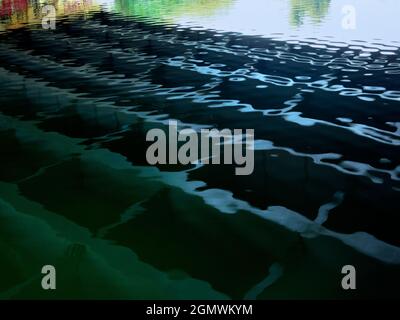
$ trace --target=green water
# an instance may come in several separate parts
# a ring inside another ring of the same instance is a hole
[[[351,1],[188,1],[148,1],[58,2],[57,30],[43,30],[38,19],[39,2],[19,2],[9,11],[5,0],[1,1],[0,71],[0,299],[349,299],[398,296],[400,256],[398,230],[400,164],[399,139],[400,108],[398,40],[390,18],[373,28],[362,18],[376,9],[377,1],[353,2],[359,12],[357,29],[350,33],[340,28],[341,5]],[[254,175],[235,177],[233,165],[149,166],[146,160],[146,134],[152,127],[166,130],[167,119],[179,119],[181,128],[254,128],[256,137]],[[57,290],[46,291],[41,288],[42,265],[55,265],[57,272]],[[357,291],[343,291],[341,270],[344,265],[354,265],[357,270]],[[400,5],[389,0],[384,10],[394,18]]]

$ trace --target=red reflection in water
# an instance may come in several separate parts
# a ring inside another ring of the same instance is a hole
[[[24,12],[27,10],[28,6],[28,0],[4,0],[1,2],[0,9],[0,17],[7,17],[12,15],[12,13],[17,12]]]

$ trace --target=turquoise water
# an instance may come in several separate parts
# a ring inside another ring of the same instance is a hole
[[[398,224],[400,181],[400,139],[399,39],[396,26],[400,6],[397,1],[259,1],[124,1],[92,2],[58,1],[56,30],[42,30],[40,22],[40,2],[1,1],[0,66],[0,212],[0,298],[67,298],[166,299],[205,298],[209,299],[344,298],[397,297],[400,259]],[[181,128],[255,128],[255,174],[248,176],[234,176],[234,165],[149,166],[146,160],[146,133],[153,128],[165,129],[169,119],[178,120]],[[57,291],[41,290],[41,266],[52,263],[57,269]],[[357,270],[357,291],[344,291],[340,286],[343,265],[354,265]],[[353,5],[356,14],[355,29],[343,28],[343,5]]]

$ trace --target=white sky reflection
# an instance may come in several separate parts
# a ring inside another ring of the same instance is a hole
[[[187,26],[199,26],[209,29],[238,32],[248,35],[255,35],[270,36],[280,32],[282,38],[295,37],[301,39],[314,37],[321,39],[329,37],[336,41],[352,42],[356,40],[371,43],[375,42],[400,47],[400,0],[285,0],[237,0],[229,6],[220,9],[210,16],[196,16],[192,14],[182,15],[175,18],[175,22]],[[342,21],[344,17],[342,10],[345,5],[354,6],[356,14],[356,28],[352,30],[342,28]],[[293,23],[293,13],[301,14],[302,18],[300,23]],[[321,16],[317,17],[313,13],[318,12],[322,2],[325,2],[326,10],[320,9]]]

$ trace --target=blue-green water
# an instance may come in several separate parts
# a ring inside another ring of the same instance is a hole
[[[400,255],[398,225],[400,182],[400,81],[398,22],[399,5],[397,1],[342,1],[338,0],[244,1],[158,1],[58,2],[56,30],[42,30],[40,22],[40,3],[35,1],[1,1],[0,64],[0,298],[90,298],[163,299],[205,298],[209,299],[336,298],[398,297]],[[255,174],[237,177],[231,165],[182,166],[178,165],[151,167],[146,161],[146,133],[152,128],[165,128],[169,119],[177,119],[182,127],[255,128]],[[57,269],[57,291],[43,291],[40,285],[42,265],[53,264]],[[341,267],[353,264],[357,270],[357,291],[344,291],[341,287]],[[343,6],[351,4],[356,10],[356,29],[343,28]]]

